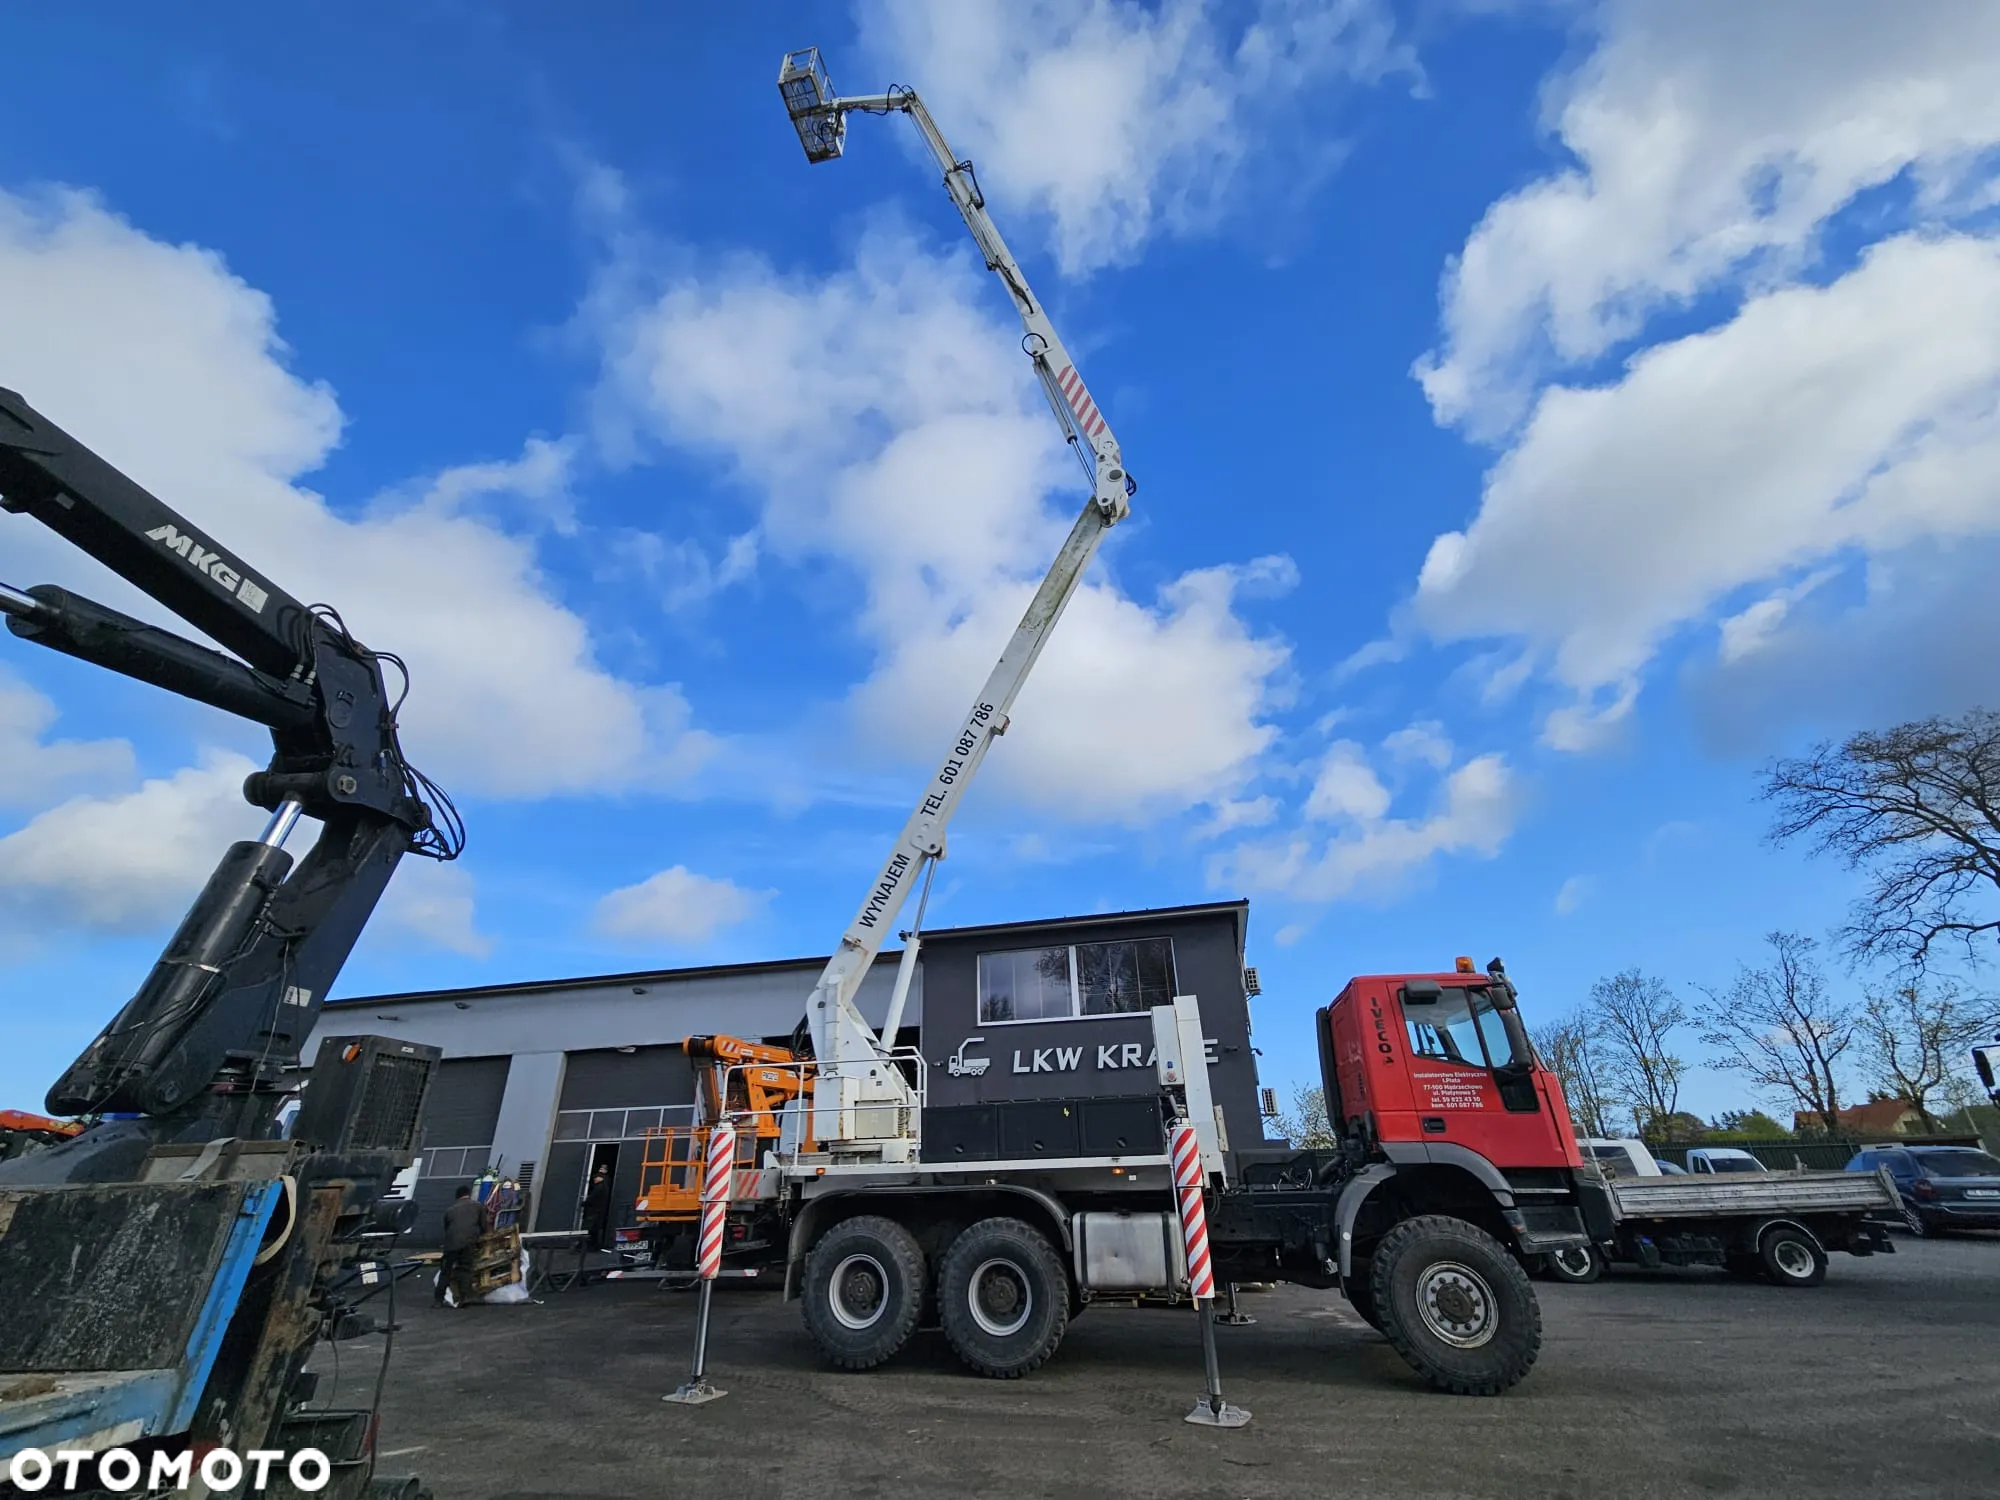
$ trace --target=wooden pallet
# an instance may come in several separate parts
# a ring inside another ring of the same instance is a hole
[[[477,1242],[468,1261],[465,1274],[470,1296],[482,1296],[498,1287],[519,1281],[521,1252],[519,1230],[509,1228],[490,1232]]]

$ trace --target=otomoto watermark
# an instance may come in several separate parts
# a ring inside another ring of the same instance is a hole
[[[329,1484],[333,1466],[321,1450],[307,1447],[288,1454],[281,1450],[249,1450],[242,1454],[222,1447],[174,1452],[154,1451],[144,1456],[122,1447],[103,1450],[25,1448],[13,1454],[5,1473],[14,1490],[25,1493],[74,1491],[82,1480],[114,1494],[133,1493],[157,1494],[163,1491],[192,1489],[197,1479],[210,1491],[232,1491],[246,1482],[253,1493],[267,1489],[277,1471],[299,1492],[314,1493]]]

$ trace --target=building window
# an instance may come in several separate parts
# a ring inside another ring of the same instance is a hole
[[[690,1105],[621,1109],[575,1110],[559,1111],[552,1136],[555,1141],[615,1141],[641,1137],[650,1130],[692,1122],[695,1107]]]
[[[977,962],[979,1024],[986,1025],[1148,1012],[1154,1006],[1170,1003],[1176,991],[1172,943],[1170,938],[1140,939],[1020,950],[980,955]]]
[[[430,1148],[422,1154],[420,1177],[431,1178],[475,1177],[486,1171],[490,1161],[490,1145],[456,1148]]]

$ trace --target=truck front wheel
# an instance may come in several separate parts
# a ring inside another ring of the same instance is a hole
[[[837,1223],[823,1235],[806,1258],[802,1290],[805,1323],[814,1341],[832,1363],[848,1370],[865,1371],[886,1362],[902,1348],[915,1328],[924,1302],[926,1271],[923,1254],[914,1236],[903,1225],[882,1216],[860,1216]]]
[[[1497,1240],[1469,1222],[1445,1216],[1426,1215],[1399,1222],[1376,1246],[1372,1259],[1372,1298],[1383,1332],[1399,1353],[1431,1386],[1454,1394],[1493,1395],[1512,1387],[1531,1370],[1539,1350],[1542,1323],[1533,1290],[1519,1263]]]
[[[1378,1332],[1382,1331],[1381,1316],[1374,1299],[1372,1260],[1357,1258],[1352,1267],[1352,1273],[1342,1285],[1343,1293],[1358,1315],[1372,1328]]]
[[[1062,1341],[1069,1320],[1070,1288],[1065,1268],[1045,1236],[1019,1219],[997,1217],[979,1221],[954,1239],[941,1262],[938,1290],[939,1313],[946,1339],[965,1364],[982,1375],[1005,1379],[1021,1377],[1045,1363]]]

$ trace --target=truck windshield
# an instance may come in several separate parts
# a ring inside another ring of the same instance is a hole
[[[1438,1000],[1427,1004],[1406,1001],[1405,1015],[1413,1055],[1479,1066],[1502,1067],[1523,1059],[1516,1059],[1487,987],[1447,986]]]
[[[1706,1160],[1710,1170],[1717,1173],[1758,1173],[1767,1170],[1762,1162],[1753,1158],[1721,1157],[1711,1157]]]

